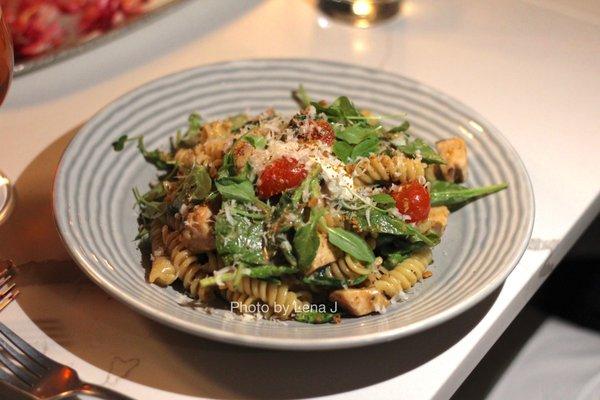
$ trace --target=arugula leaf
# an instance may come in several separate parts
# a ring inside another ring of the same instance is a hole
[[[379,149],[379,143],[380,141],[378,137],[374,136],[370,136],[355,146],[352,151],[351,155],[351,159],[354,160],[360,157],[365,157],[373,153],[377,153]]]
[[[115,141],[111,143],[112,146],[114,150],[118,152],[123,150],[125,145],[127,141],[129,141],[128,135],[122,135]]]
[[[465,186],[445,181],[436,181],[431,184],[430,198],[431,198],[431,206],[440,206],[444,205],[449,206],[461,206],[469,202],[488,195],[494,193],[498,192],[509,187],[506,183],[474,188],[469,188]]]
[[[421,139],[416,139],[403,145],[396,146],[401,152],[409,156],[414,157],[418,154],[420,154],[423,161],[429,164],[445,164],[445,161],[442,156],[437,153],[434,149]]]
[[[437,241],[423,234],[416,228],[403,220],[393,217],[386,212],[371,208],[368,219],[365,209],[352,214],[352,219],[360,230],[368,232],[379,233],[384,233],[408,238],[411,242],[422,242],[430,246],[436,245]]]
[[[137,188],[132,188],[137,207],[139,208],[141,217],[148,220],[155,219],[161,217],[166,211],[166,204],[161,200],[154,196],[154,188],[150,191],[143,195],[139,191]]]
[[[368,123],[368,118],[364,117],[355,107],[349,99],[345,96],[341,96],[334,101],[331,105],[327,107],[313,101],[311,103],[315,108],[317,112],[325,114],[331,122],[336,122],[341,123],[347,126],[352,124],[356,121],[360,121]]]
[[[173,149],[184,148],[190,148],[195,146],[199,141],[199,135],[202,125],[202,119],[199,114],[194,112],[189,115],[188,120],[188,127],[185,133],[181,134],[180,130],[176,134],[174,142],[172,145]]]
[[[377,132],[381,130],[381,126],[376,126],[366,125],[362,123],[352,125],[336,132],[336,137],[341,140],[353,145],[359,144],[368,137],[374,136],[377,137],[379,133]]]
[[[374,262],[375,256],[372,250],[364,239],[352,232],[339,228],[333,228],[329,227],[325,224],[321,225],[327,229],[329,242],[354,258],[361,261],[367,262],[370,264]]]
[[[170,171],[175,165],[175,160],[169,160],[168,154],[158,149],[153,150],[149,151],[145,148],[143,137],[138,137],[138,149],[143,156],[146,161],[151,164],[155,166],[158,170]]]
[[[300,312],[295,315],[295,320],[299,322],[314,324],[318,324],[327,323],[334,321],[340,315],[335,313],[330,313],[315,311],[308,311],[306,312]]]
[[[192,202],[197,203],[207,198],[211,193],[212,185],[212,181],[208,172],[204,166],[194,166],[186,176],[178,188],[173,204],[178,209],[183,204],[187,202]]]
[[[388,129],[388,133],[398,133],[405,132],[409,129],[410,125],[408,121],[404,121],[401,125],[394,127],[389,130]]]
[[[371,199],[377,204],[384,207],[385,208],[389,208],[396,205],[396,201],[395,200],[391,195],[384,193],[380,193],[371,196]]]
[[[245,135],[241,138],[251,144],[254,148],[259,149],[263,149],[265,148],[267,144],[267,140],[265,137],[259,136],[247,135]]]
[[[251,264],[264,264],[266,261],[263,251],[264,223],[262,215],[250,212],[242,205],[237,205],[231,201],[223,202],[223,207],[216,218],[215,226],[216,246],[218,253],[229,265],[239,261]]]
[[[353,146],[343,141],[336,140],[333,146],[333,152],[342,162],[347,163],[350,161],[350,158],[352,154]]]
[[[306,271],[310,266],[316,257],[320,243],[319,236],[317,230],[317,225],[319,221],[324,214],[324,210],[320,209],[312,209],[309,221],[298,229],[297,230],[293,240],[293,246],[298,262],[298,266],[302,271]]]
[[[258,199],[255,194],[253,184],[248,180],[242,180],[234,178],[221,178],[216,181],[216,188],[225,200],[233,200],[244,201],[253,203],[257,201]]]
[[[303,108],[305,108],[311,105],[311,101],[310,97],[306,91],[302,84],[300,84],[297,90],[296,89],[293,93],[294,98],[298,101],[299,105]]]
[[[330,267],[326,267],[320,269],[316,271],[312,274],[303,278],[303,283],[310,285],[322,286],[339,288],[356,286],[365,281],[368,276],[366,275],[359,276],[353,279],[344,279],[340,280],[332,276],[330,271]]]

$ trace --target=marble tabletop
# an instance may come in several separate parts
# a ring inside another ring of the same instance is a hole
[[[580,0],[507,0],[502,2],[406,0],[401,17],[370,29],[358,29],[329,20],[319,13],[312,1],[294,0],[204,0],[191,2],[109,44],[46,69],[17,78],[0,113],[0,168],[16,183],[17,203],[11,219],[0,228],[0,257],[13,259],[19,266],[20,297],[0,315],[0,320],[50,357],[76,368],[83,379],[105,385],[138,399],[177,400],[200,398],[234,399],[243,398],[446,399],[450,397],[542,283],[600,209],[600,171],[597,167],[600,145],[600,2]],[[258,350],[216,343],[173,330],[138,315],[92,284],[69,258],[55,230],[51,208],[52,180],[60,155],[77,129],[99,109],[125,92],[161,75],[202,64],[226,60],[265,57],[310,57],[355,63],[400,73],[440,89],[476,109],[507,136],[525,162],[533,183],[536,200],[536,218],[532,240],[522,260],[501,288],[471,310],[433,330],[384,344],[349,350],[313,353]]]

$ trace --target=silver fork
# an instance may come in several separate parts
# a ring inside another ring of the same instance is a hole
[[[15,283],[11,280],[14,276],[15,270],[13,261],[8,260],[0,260],[0,311],[4,309],[19,293],[15,286]]]
[[[79,394],[83,394],[109,400],[133,400],[133,399],[106,388],[81,381],[76,371],[71,368],[50,359],[32,347],[3,324],[0,322],[0,364],[4,365],[4,369],[0,367],[0,380],[14,390],[39,400],[55,400],[66,399]],[[0,298],[1,310],[13,300],[18,293],[14,283],[10,281],[14,275],[14,266],[10,263],[0,262],[5,269],[0,272]]]

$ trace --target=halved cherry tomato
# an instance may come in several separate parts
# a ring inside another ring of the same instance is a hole
[[[325,120],[320,119],[311,121],[310,120],[308,127],[308,131],[306,135],[308,140],[318,140],[330,146],[334,144],[335,138],[335,133],[331,125]]]
[[[307,172],[304,164],[293,158],[289,157],[283,157],[275,160],[265,167],[258,180],[257,184],[259,197],[266,198],[279,194],[286,190],[299,186],[306,177]]]
[[[410,217],[410,222],[419,222],[425,220],[428,216],[430,209],[430,197],[429,193],[425,187],[417,182],[415,181],[403,185],[394,191],[390,193],[396,202],[396,206],[399,212]]]

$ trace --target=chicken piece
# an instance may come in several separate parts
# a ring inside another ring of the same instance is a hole
[[[447,181],[459,183],[464,182],[467,178],[467,149],[466,142],[461,138],[456,137],[439,141],[436,144],[438,151],[447,164],[436,166],[436,174],[441,178]]]
[[[355,316],[361,316],[376,312],[380,312],[386,308],[389,302],[383,294],[374,288],[357,288],[355,289],[342,289],[332,292],[328,298],[333,302],[337,302],[345,310]]]
[[[306,276],[311,274],[318,269],[333,262],[337,259],[334,248],[330,245],[325,234],[319,232],[318,236],[320,241],[317,253],[312,263],[309,268],[306,272]]]
[[[250,159],[254,151],[254,147],[250,143],[245,140],[238,140],[233,146],[233,151],[234,161],[235,167],[238,172],[242,171]]]
[[[429,212],[428,216],[426,220],[418,224],[418,229],[424,233],[431,232],[441,237],[444,231],[447,224],[449,213],[449,209],[445,206],[440,206],[438,207],[432,207]]]
[[[232,126],[231,121],[225,120],[223,121],[216,121],[208,123],[202,126],[200,137],[200,143],[203,143],[210,139],[227,137],[231,135],[231,128]]]
[[[181,239],[183,245],[189,250],[194,253],[204,253],[215,249],[216,245],[215,242],[214,223],[213,214],[210,208],[205,205],[200,205],[195,207],[192,211],[188,213],[184,222],[184,227]]]

